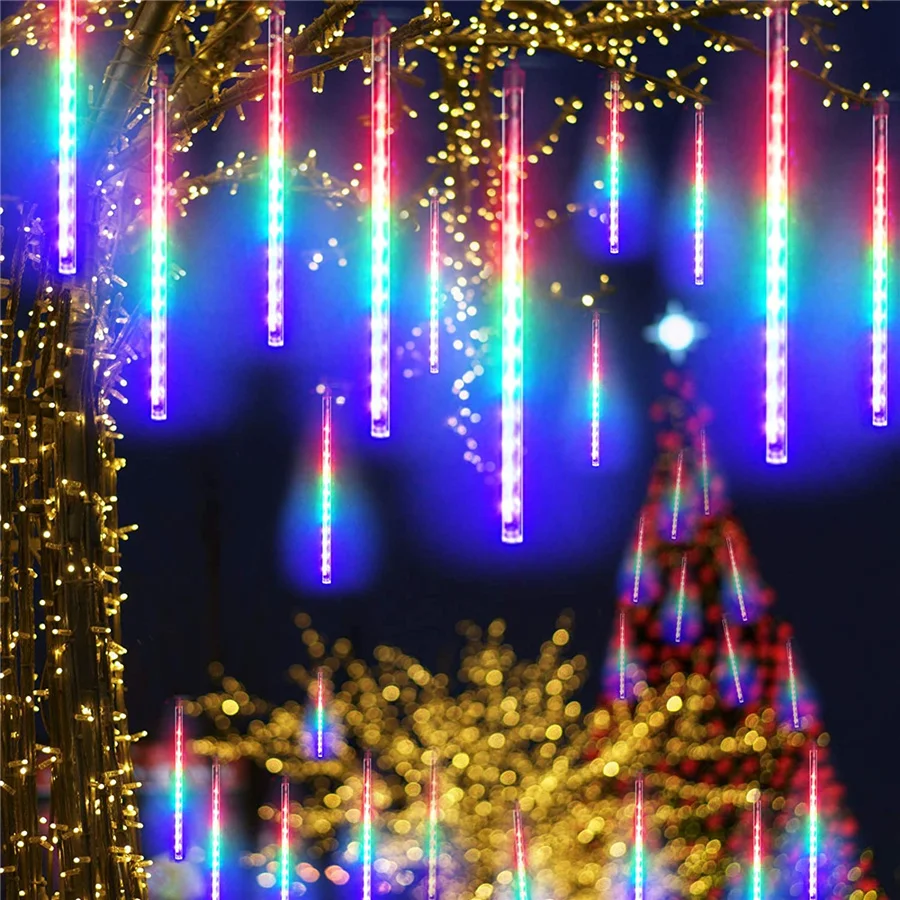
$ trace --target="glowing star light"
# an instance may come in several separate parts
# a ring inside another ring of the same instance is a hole
[[[438,195],[434,194],[431,198],[430,209],[430,250],[429,254],[430,268],[430,308],[429,331],[429,367],[430,373],[435,374],[439,372],[440,298],[440,207]]]
[[[372,760],[371,751],[366,751],[363,763],[362,844],[362,855],[363,883],[362,900],[372,900],[372,873],[374,849],[373,830],[372,766]]]
[[[284,233],[285,199],[284,164],[285,144],[284,89],[285,56],[284,43],[284,11],[274,10],[269,17],[268,74],[268,341],[270,346],[284,346]]]
[[[523,104],[524,74],[516,64],[505,70],[503,91],[502,238],[502,290],[501,493],[502,539],[504,543],[521,543],[523,538],[523,384],[524,272],[523,164],[524,160],[523,129]]]
[[[601,343],[600,320],[599,312],[594,311],[592,322],[591,369],[591,458],[592,466],[596,467],[600,466],[600,425],[601,403]]]
[[[726,536],[726,542],[731,563],[732,573],[742,621],[747,623],[748,619],[740,575],[737,565],[733,544],[731,536]]]
[[[675,642],[680,644],[683,617],[687,559],[687,554],[682,555],[679,589],[677,599],[676,623]]]
[[[610,195],[609,220],[609,243],[610,253],[615,254],[619,253],[620,171],[620,83],[618,73],[614,72],[610,77],[610,108],[609,131]]]
[[[168,189],[167,176],[167,118],[168,84],[165,76],[160,72],[153,88],[151,122],[152,136],[151,155],[151,417],[155,420],[164,420],[167,416],[167,298],[168,276],[168,233],[167,210]]]
[[[791,703],[792,717],[792,723],[795,730],[799,730],[801,726],[798,707],[798,699],[793,658],[792,645],[792,641],[788,640],[786,646],[788,667],[789,687]]]
[[[888,102],[883,98],[876,102],[873,121],[873,277],[872,396],[872,406],[873,426],[887,426],[888,334],[887,330],[888,308],[888,123]]]
[[[706,327],[689,316],[678,302],[674,301],[667,304],[666,312],[655,324],[644,329],[644,339],[661,347],[668,353],[673,363],[678,364],[683,363],[687,351],[695,342],[706,336]]]
[[[818,894],[818,780],[817,747],[814,743],[810,748],[809,759],[809,800],[808,804],[809,818],[809,834],[808,863],[809,869],[808,900],[817,900]]]
[[[436,900],[438,895],[439,815],[440,804],[439,781],[436,752],[432,750],[432,757],[430,771],[428,820],[427,833],[428,878],[427,883],[427,900]]]
[[[184,860],[184,717],[183,702],[180,698],[176,700],[175,713],[175,750],[174,773],[174,827],[173,856],[176,861]]]
[[[221,896],[221,798],[220,775],[220,764],[218,759],[214,759],[212,765],[212,802],[211,839],[211,887],[210,894],[211,900],[220,900]]]
[[[324,670],[320,667],[317,671],[316,700],[316,735],[315,754],[317,759],[323,759],[325,755],[325,675]]]
[[[59,252],[58,269],[60,274],[74,274],[76,270],[76,139],[77,105],[76,81],[77,71],[77,29],[76,0],[59,0],[59,124],[58,246]]]
[[[644,783],[643,774],[639,774],[636,780],[635,789],[634,834],[634,900],[643,900],[644,896],[645,863],[644,858]]]
[[[524,829],[520,807],[517,801],[514,810],[514,842],[516,871],[515,884],[515,900],[528,900],[529,894],[527,872],[527,864]]]
[[[787,35],[789,8],[787,4],[774,4],[768,9],[767,26],[767,82],[766,217],[766,418],[766,462],[774,464],[787,463],[787,315],[788,293],[788,130],[788,58]]]
[[[702,104],[697,103],[695,111],[694,184],[694,279],[695,285],[704,285],[704,228],[705,154],[704,111]]]
[[[376,21],[372,42],[371,149],[371,343],[370,351],[371,379],[370,389],[371,433],[374,438],[387,438],[390,434],[390,226],[391,219],[390,204],[390,43],[389,24],[383,16]]]
[[[752,900],[762,900],[762,851],[761,796],[757,793],[753,806],[752,834],[753,848],[752,891]]]
[[[736,657],[727,619],[723,614],[722,619],[723,629],[728,653],[730,666],[735,687],[738,702],[742,704],[744,701],[744,697],[740,677],[738,662]]]
[[[321,547],[321,579],[323,584],[331,584],[332,578],[332,512],[333,490],[333,454],[332,431],[332,395],[330,389],[325,388],[322,399],[322,502]]]
[[[281,860],[280,873],[281,877],[280,890],[280,900],[289,900],[290,890],[290,873],[291,869],[290,846],[290,782],[286,776],[282,778],[281,793]]]

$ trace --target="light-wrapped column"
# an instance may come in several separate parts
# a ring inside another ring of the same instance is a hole
[[[284,164],[285,152],[284,80],[285,68],[284,29],[284,11],[276,9],[269,14],[268,76],[268,281],[267,315],[268,341],[270,346],[284,346],[284,240],[285,194]]]
[[[873,426],[887,426],[888,358],[888,213],[887,205],[888,187],[888,102],[882,98],[877,101],[874,112],[873,125],[873,278],[872,298],[873,310],[872,335],[872,406]]]
[[[163,421],[167,416],[167,300],[168,278],[168,201],[167,154],[168,137],[167,128],[168,83],[164,74],[158,72],[152,95],[151,128],[152,132],[151,155],[151,407],[151,418]]]

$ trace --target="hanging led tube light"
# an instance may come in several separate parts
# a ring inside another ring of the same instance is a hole
[[[644,896],[645,867],[644,852],[644,781],[642,773],[637,776],[635,787],[634,834],[634,900],[643,900]]]
[[[641,515],[639,521],[638,542],[635,559],[635,565],[632,598],[632,602],[636,604],[639,598],[641,571],[642,567],[643,543],[644,527],[644,517]]]
[[[743,691],[740,679],[739,666],[728,625],[727,617],[723,615],[722,622],[731,671],[736,691],[737,700],[742,705],[744,701]]]
[[[76,165],[77,89],[77,27],[76,0],[59,0],[59,126],[58,245],[58,270],[60,274],[74,274],[76,270]]]
[[[873,302],[872,345],[872,421],[875,426],[887,426],[888,358],[888,210],[887,206],[888,188],[888,104],[886,99],[880,97],[875,106],[873,120]]]
[[[332,540],[333,464],[332,409],[332,395],[330,389],[325,388],[322,399],[322,433],[321,444],[322,462],[321,561],[321,584],[332,584]]]
[[[687,554],[682,555],[680,578],[676,609],[676,621],[675,642],[680,644],[681,640],[685,594],[685,589],[687,562]]]
[[[704,249],[705,169],[705,146],[704,109],[702,103],[697,103],[695,109],[694,182],[694,285],[704,285]]]
[[[610,194],[609,219],[609,245],[610,253],[615,254],[619,253],[620,172],[620,153],[619,149],[620,137],[620,82],[618,72],[613,72],[610,77],[610,109],[609,132]]]
[[[168,84],[166,76],[158,72],[152,94],[151,123],[152,136],[151,151],[151,387],[151,419],[164,421],[167,416],[167,299],[168,277],[168,243],[167,118]]]
[[[736,595],[738,600],[739,608],[742,621],[746,623],[748,620],[748,616],[745,602],[740,574],[737,564],[732,539],[730,535],[726,535],[726,543],[730,559]]]
[[[176,861],[182,861],[184,857],[184,716],[183,701],[179,697],[176,701],[175,712],[175,749],[174,772],[174,823],[173,856]]]
[[[527,862],[524,829],[520,807],[517,801],[514,810],[514,844],[516,873],[515,900],[528,900],[529,895],[527,869]]]
[[[211,900],[220,900],[221,896],[221,803],[220,762],[216,757],[212,764],[212,807],[211,830],[211,885],[210,894]]]
[[[792,648],[792,641],[788,640],[786,645],[788,666],[789,686],[792,716],[792,723],[795,730],[800,730],[801,725],[799,713],[797,687],[796,682]]]
[[[289,900],[290,894],[290,874],[291,868],[290,845],[290,783],[288,778],[284,775],[281,786],[281,848],[280,871],[281,878],[280,887],[280,900]]]
[[[429,369],[431,374],[437,374],[439,370],[440,324],[440,270],[441,266],[440,249],[440,203],[436,191],[431,197],[430,208],[430,233],[429,256],[430,282],[429,327]]]
[[[432,750],[432,757],[430,769],[428,820],[427,833],[427,851],[428,865],[427,888],[427,900],[437,900],[438,894],[439,827],[440,802],[439,781],[436,751]]]
[[[315,754],[317,759],[323,759],[325,755],[325,675],[324,670],[321,666],[317,671],[316,700],[316,737]]]
[[[752,900],[762,900],[762,835],[761,796],[758,794],[753,804],[752,832],[753,852],[752,881]]]
[[[809,822],[808,871],[809,875],[808,884],[808,900],[817,900],[818,896],[818,770],[817,747],[814,742],[809,751],[809,789],[808,808]]]
[[[523,112],[524,72],[514,63],[504,72],[503,103],[502,225],[502,288],[501,493],[502,539],[504,543],[520,543],[523,539],[523,455],[524,451],[523,416],[524,240],[524,173]]]
[[[670,536],[673,541],[677,540],[678,530],[678,520],[681,496],[681,491],[684,451],[680,450],[678,454],[676,468],[676,482],[674,492],[672,522]]]
[[[788,20],[789,10],[787,4],[777,3],[768,8],[767,34],[766,222],[766,462],[773,464],[787,463],[787,328],[788,296]]]
[[[372,876],[374,849],[373,828],[372,766],[372,760],[371,751],[366,751],[363,763],[362,843],[362,859],[363,881],[362,900],[372,900]]]
[[[284,346],[284,288],[285,148],[284,81],[285,72],[284,12],[280,9],[273,9],[269,16],[268,73],[268,293],[267,313],[268,345],[273,346]]]
[[[600,426],[601,404],[601,343],[600,316],[599,312],[595,310],[592,321],[591,370],[591,460],[592,466],[596,467],[600,466]]]
[[[619,616],[619,637],[618,660],[618,673],[619,679],[618,698],[623,701],[626,696],[626,646],[625,623],[625,616],[624,611],[620,611]]]
[[[376,22],[372,40],[371,107],[371,344],[370,352],[371,380],[370,386],[371,435],[376,438],[387,438],[390,434],[390,235],[391,212],[390,171],[391,162],[390,139],[390,34],[388,21],[382,16]]]
[[[701,429],[700,433],[701,443],[701,462],[703,490],[704,513],[705,517],[710,515],[709,478],[706,437],[705,429]]]

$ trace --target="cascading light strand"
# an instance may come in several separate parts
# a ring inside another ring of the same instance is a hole
[[[704,508],[704,516],[710,516],[710,510],[709,477],[708,467],[706,437],[705,429],[701,429],[700,433],[701,443],[701,461]]]
[[[599,312],[595,310],[592,320],[591,367],[591,458],[592,466],[596,467],[600,466],[600,426],[601,404],[601,341],[600,318]]]
[[[644,524],[644,518],[642,515],[639,520],[638,543],[635,559],[635,566],[633,586],[632,602],[637,604],[639,596],[642,563]]]
[[[609,240],[610,253],[615,254],[619,252],[620,173],[620,82],[618,73],[613,72],[610,77],[609,155],[610,173]]]
[[[695,108],[694,181],[694,285],[703,285],[704,281],[705,252],[704,241],[705,173],[705,144],[704,111],[703,105],[698,102]]]
[[[888,358],[888,174],[888,104],[886,99],[880,97],[875,106],[873,120],[873,278],[872,297],[873,310],[872,335],[872,421],[875,426],[887,426]]]
[[[390,277],[391,243],[390,239],[391,201],[390,168],[391,163],[390,106],[390,32],[388,20],[383,15],[376,21],[372,39],[371,110],[371,333],[370,361],[371,371],[370,391],[371,435],[376,438],[390,437]]]
[[[285,122],[284,91],[285,79],[284,10],[275,8],[269,16],[268,71],[268,283],[267,313],[268,345],[273,346],[284,346],[284,238],[285,204]]]
[[[371,751],[366,751],[363,762],[362,843],[362,869],[363,881],[362,900],[372,900],[372,877],[374,848],[373,825],[372,768],[372,758]]]
[[[814,742],[809,751],[809,786],[808,809],[809,822],[808,871],[808,900],[817,900],[818,896],[818,769],[817,746]]]
[[[787,40],[789,8],[784,2],[769,6],[767,20],[767,114],[766,153],[766,407],[766,462],[773,464],[787,463],[787,320],[788,286],[788,50]]]
[[[797,689],[794,666],[792,647],[792,641],[788,640],[786,645],[788,668],[789,687],[791,703],[792,719],[792,723],[795,730],[799,730],[801,726],[799,714]]]
[[[440,794],[437,761],[437,752],[433,749],[430,769],[427,838],[428,876],[427,885],[427,900],[437,900],[438,894],[439,835]]]
[[[167,364],[168,212],[167,152],[168,144],[167,121],[168,83],[164,73],[158,73],[152,93],[151,124],[152,137],[151,150],[151,387],[151,419],[164,421],[167,416]]]
[[[325,388],[322,398],[322,436],[321,441],[322,469],[321,552],[321,584],[331,584],[332,578],[333,475],[333,439],[332,416],[332,395],[330,389]]]
[[[210,856],[211,860],[211,887],[210,894],[211,900],[220,900],[221,896],[221,803],[220,762],[216,757],[212,764],[212,805],[211,834],[210,838],[211,846]]]
[[[681,639],[684,605],[687,562],[687,555],[683,553],[682,557],[679,587],[677,598],[676,611],[676,623],[675,642],[680,643]]]
[[[523,357],[524,304],[524,173],[523,114],[524,72],[514,63],[504,73],[503,99],[502,214],[502,287],[501,496],[502,539],[503,543],[521,543],[523,539],[523,441],[524,386]]]
[[[678,454],[676,468],[676,479],[673,502],[673,510],[671,532],[671,538],[673,541],[677,539],[678,529],[678,521],[681,493],[681,488],[684,453],[682,449]]]
[[[642,773],[637,776],[635,784],[634,835],[634,900],[643,900],[644,896],[645,866],[644,851],[644,779]]]
[[[429,369],[431,374],[437,374],[439,370],[440,332],[440,270],[441,266],[440,247],[440,203],[436,191],[431,197],[430,206],[430,243],[429,247],[430,289],[429,346]]]
[[[288,778],[284,775],[281,786],[281,832],[280,887],[280,900],[289,900],[290,894],[290,879],[291,865],[290,842],[290,783]]]
[[[529,895],[525,838],[521,809],[517,801],[514,808],[514,842],[516,873],[515,900],[528,900]]]
[[[625,615],[624,611],[620,611],[619,616],[619,637],[618,660],[619,689],[618,694],[619,700],[624,700],[626,695],[626,645],[625,622]]]
[[[317,759],[323,759],[325,755],[325,708],[326,704],[325,693],[325,674],[324,670],[321,666],[317,671],[316,700],[316,712],[315,721],[316,725],[315,748],[315,754]]]
[[[752,900],[762,900],[762,828],[761,795],[757,794],[752,810],[752,831],[753,853],[752,880]]]
[[[77,23],[76,0],[59,0],[59,129],[58,242],[58,269],[60,274],[74,274],[76,269],[76,158],[77,94]]]
[[[740,677],[739,667],[730,632],[727,617],[722,615],[722,622],[731,671],[736,691],[737,701],[743,705],[744,697]]]
[[[730,560],[735,590],[738,601],[741,618],[743,622],[747,622],[748,618],[740,575],[737,565],[732,539],[730,535],[725,537]]]
[[[184,711],[182,698],[177,698],[175,708],[175,748],[174,771],[174,823],[173,856],[176,861],[182,861],[184,857]]]

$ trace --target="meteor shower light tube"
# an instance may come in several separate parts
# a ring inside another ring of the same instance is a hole
[[[285,152],[284,79],[285,68],[284,29],[284,15],[282,10],[274,10],[269,17],[268,78],[268,340],[269,346],[284,346],[284,233],[285,199],[284,162]]]

